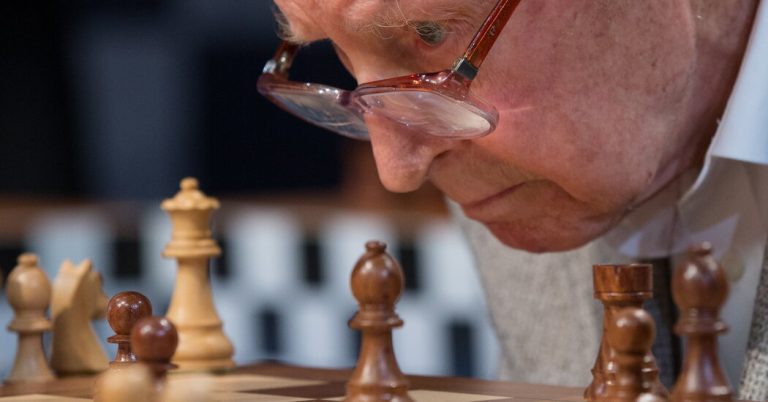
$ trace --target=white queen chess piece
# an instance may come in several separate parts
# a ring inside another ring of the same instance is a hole
[[[178,268],[174,292],[166,315],[175,325],[178,331],[179,341],[178,347],[172,361],[183,370],[219,370],[234,367],[233,355],[234,351],[232,344],[223,331],[222,324],[214,305],[210,279],[209,258],[221,255],[221,249],[213,238],[209,227],[212,213],[220,206],[217,199],[208,197],[199,190],[197,180],[193,178],[184,178],[181,183],[181,189],[173,198],[163,201],[161,208],[169,213],[173,224],[172,237],[163,252],[163,256],[177,259]]]

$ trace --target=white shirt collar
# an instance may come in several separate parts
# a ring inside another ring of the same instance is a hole
[[[627,256],[650,258],[679,253],[692,243],[704,239],[716,239],[715,250],[723,253],[729,249],[738,229],[733,217],[735,210],[745,216],[765,217],[768,212],[763,202],[767,191],[754,188],[754,177],[766,177],[748,172],[750,168],[759,169],[761,165],[768,165],[768,3],[762,1],[757,11],[749,40],[736,82],[717,130],[708,150],[704,166],[697,176],[695,172],[685,175],[633,211],[615,228],[604,237],[608,243]],[[736,189],[732,200],[718,191],[728,191],[722,185],[726,181],[727,187]],[[755,227],[751,232],[765,232],[765,222],[761,222],[762,228]],[[761,187],[768,188],[768,182]]]
[[[709,174],[714,158],[724,158],[759,164],[768,164],[768,5],[761,1],[758,7],[743,61],[738,76],[717,131],[708,150],[704,166],[697,180],[683,199],[692,196]]]
[[[709,158],[716,157],[726,158],[759,164],[768,164],[768,4],[762,1],[757,11],[752,31],[738,77],[716,134],[709,150]]]

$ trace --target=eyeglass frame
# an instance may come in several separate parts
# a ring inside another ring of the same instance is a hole
[[[319,124],[283,106],[283,102],[270,95],[276,87],[289,88],[294,91],[310,91],[310,86],[319,86],[338,91],[340,105],[349,109],[361,119],[365,111],[357,99],[366,94],[404,90],[418,90],[434,92],[453,100],[461,102],[476,109],[475,113],[479,114],[490,123],[490,129],[478,135],[455,137],[459,139],[477,138],[486,135],[494,130],[498,121],[498,113],[495,108],[470,94],[469,89],[487,55],[521,0],[499,0],[484,21],[473,37],[463,55],[456,60],[451,68],[433,73],[417,73],[364,83],[351,91],[314,83],[305,83],[288,80],[288,72],[301,45],[283,40],[274,55],[265,65],[258,80],[258,91],[279,107],[299,118],[315,125]],[[336,130],[338,134],[347,135]],[[352,137],[358,139],[370,138]],[[333,131],[330,127],[323,127]]]

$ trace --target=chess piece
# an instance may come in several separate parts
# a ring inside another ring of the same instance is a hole
[[[645,300],[650,299],[653,293],[652,278],[652,264],[630,264],[624,265],[605,264],[593,266],[594,297],[604,305],[603,334],[595,364],[592,370],[593,381],[584,391],[584,400],[593,401],[599,398],[606,388],[608,380],[606,373],[612,370],[614,353],[606,340],[606,332],[610,323],[614,322],[616,313],[621,309],[629,307],[640,308]],[[668,392],[658,379],[658,369],[651,351],[649,350],[644,360],[644,373],[652,387],[652,393],[666,399]]]
[[[181,190],[174,198],[163,201],[161,207],[169,213],[173,224],[172,239],[163,252],[164,257],[176,258],[178,267],[175,287],[167,314],[168,318],[174,322],[179,332],[179,346],[172,360],[182,369],[205,370],[219,370],[234,367],[232,357],[234,353],[233,345],[223,332],[222,323],[215,309],[210,281],[209,258],[221,255],[220,248],[212,237],[209,227],[212,212],[219,207],[219,202],[214,198],[209,198],[199,190],[197,179],[185,178],[181,183]]]
[[[611,322],[607,323],[605,337],[606,342],[614,354],[610,371],[604,374],[611,379],[606,382],[604,391],[596,397],[596,401],[627,402],[662,402],[667,400],[652,393],[652,384],[644,371],[646,367],[655,334],[655,325],[651,316],[641,308],[629,307],[616,311]]]
[[[717,349],[717,334],[727,331],[727,326],[720,320],[719,313],[728,295],[728,284],[724,269],[713,259],[711,246],[707,243],[690,247],[686,258],[677,266],[672,279],[673,298],[681,314],[675,328],[676,333],[687,338],[687,345],[681,372],[671,392],[670,401],[677,402],[732,401],[731,389],[719,361]]]
[[[105,318],[108,299],[102,289],[102,280],[100,274],[92,268],[92,262],[86,259],[76,266],[69,259],[63,262],[53,285],[53,292],[51,310],[53,325],[51,366],[56,373],[61,376],[99,373],[108,367],[108,358],[92,325],[92,320]]]
[[[94,394],[94,402],[154,402],[155,391],[153,385],[153,379],[147,366],[138,364],[121,366],[119,370],[108,370],[101,374],[95,383]]]
[[[38,265],[38,258],[35,254],[26,253],[17,257],[18,265],[11,272],[8,278],[6,291],[8,299],[15,313],[14,318],[8,326],[9,331],[18,332],[18,347],[11,374],[4,380],[8,383],[31,382],[51,381],[54,377],[49,367],[43,350],[42,339],[43,332],[50,331],[52,327],[51,322],[45,316],[51,297],[51,286],[44,271]]]
[[[165,317],[151,316],[138,320],[132,328],[130,338],[132,348],[139,361],[150,369],[157,391],[162,391],[167,371],[178,367],[170,362],[179,343],[177,330],[173,323]]]
[[[393,351],[392,340],[392,329],[404,325],[402,321],[395,311],[395,304],[403,291],[404,279],[402,270],[398,263],[386,252],[386,243],[375,241],[371,241],[366,244],[366,252],[357,262],[352,272],[351,281],[352,292],[359,304],[359,310],[349,323],[349,327],[362,331],[361,351],[357,365],[347,385],[345,402],[365,402],[376,401],[413,402],[407,392],[409,385],[399,368]]]
[[[115,331],[115,334],[107,339],[108,342],[117,344],[118,346],[115,358],[109,366],[134,363],[137,359],[131,348],[130,339],[131,330],[135,323],[142,318],[147,317],[152,315],[152,307],[148,298],[139,292],[129,291],[125,291],[117,294],[112,297],[108,304],[107,316],[110,327]]]

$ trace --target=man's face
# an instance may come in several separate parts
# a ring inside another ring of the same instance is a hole
[[[506,245],[533,251],[561,250],[579,246],[609,229],[628,209],[647,198],[688,165],[693,155],[681,122],[688,106],[690,77],[694,58],[693,24],[683,4],[665,2],[586,0],[582,1],[522,1],[489,54],[471,88],[475,95],[498,108],[500,118],[496,131],[482,138],[461,141],[432,138],[373,116],[366,117],[380,179],[389,190],[399,192],[415,190],[427,179],[460,205],[470,218],[482,222]],[[293,34],[301,40],[331,39],[346,66],[360,83],[412,73],[447,69],[460,56],[496,0],[276,0]]]

